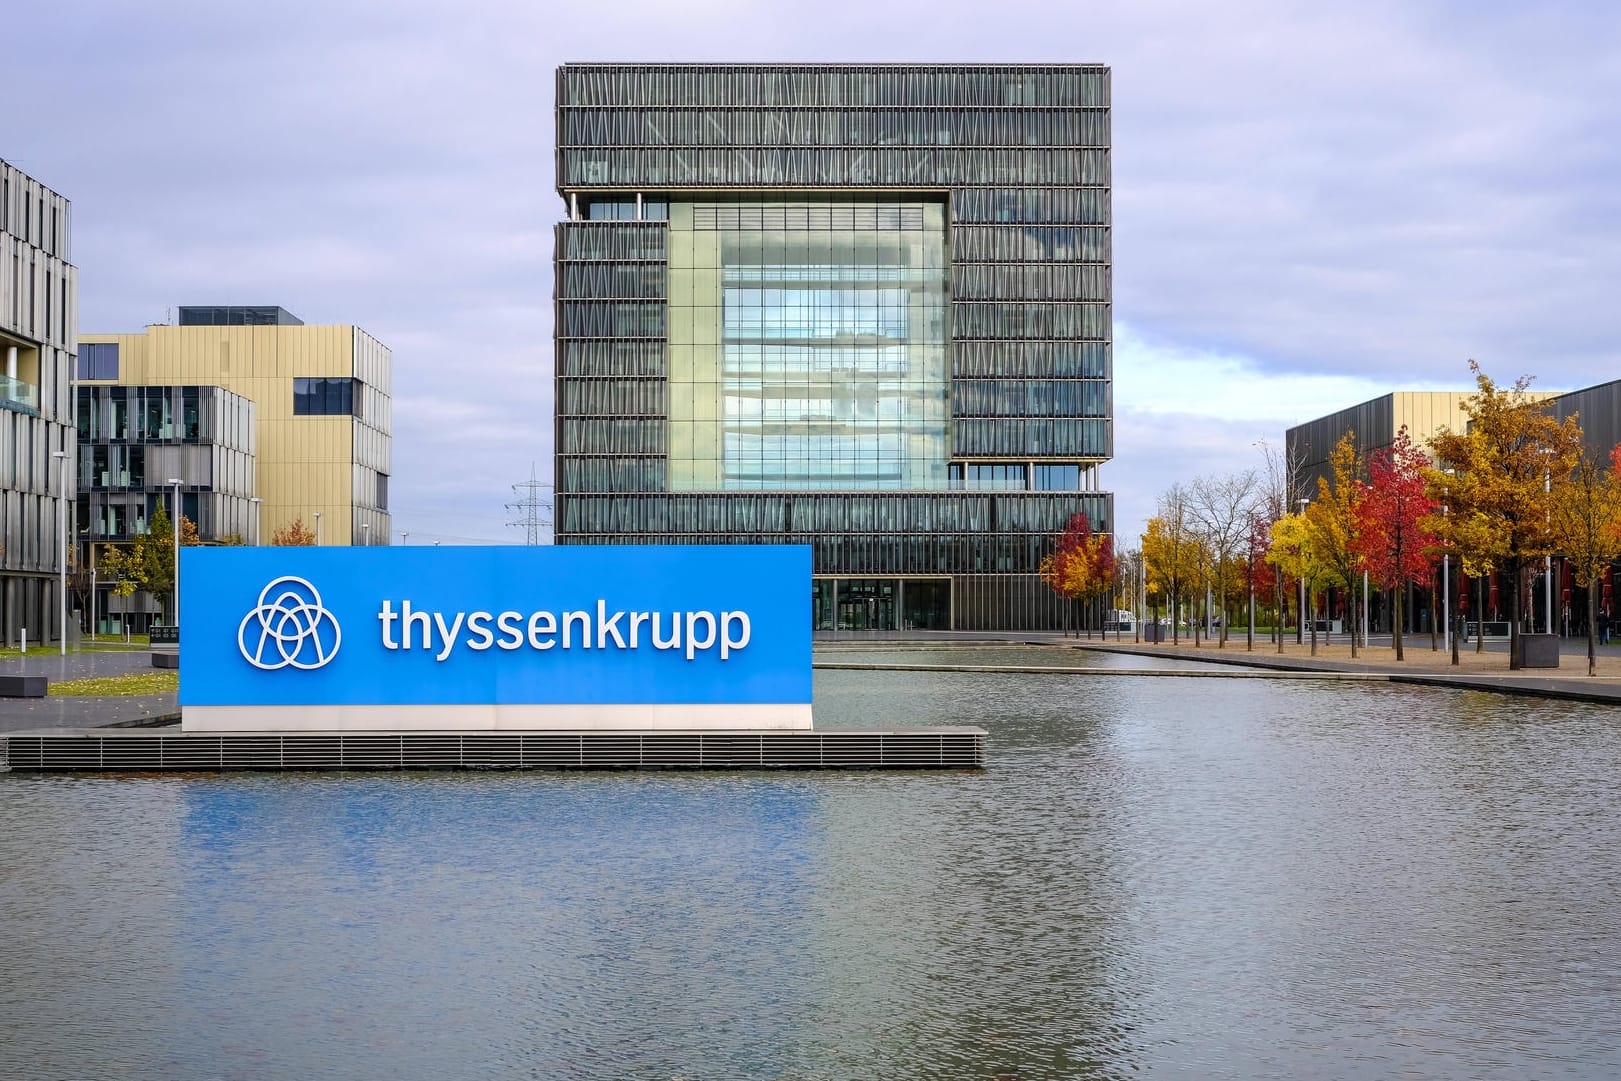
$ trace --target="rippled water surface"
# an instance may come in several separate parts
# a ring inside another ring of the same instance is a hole
[[[1425,688],[1117,676],[819,671],[819,725],[980,723],[990,731],[991,768],[982,775],[349,775],[0,779],[0,1078],[364,1078],[1610,1078],[1621,1072],[1621,810],[1621,731],[1616,710]]]

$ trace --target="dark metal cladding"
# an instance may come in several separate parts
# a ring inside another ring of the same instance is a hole
[[[1112,497],[1086,480],[1112,453],[1110,70],[1103,65],[797,65],[569,64],[557,74],[557,178],[571,219],[557,225],[555,255],[557,540],[561,543],[811,543],[817,576],[949,577],[951,625],[962,630],[1059,626],[1060,606],[1035,573],[1071,514],[1084,512],[1099,533],[1112,531]],[[969,480],[928,489],[788,491],[676,491],[671,472],[671,205],[691,200],[707,214],[762,219],[805,213],[814,230],[819,199],[829,221],[868,200],[883,214],[905,215],[909,201],[944,203],[949,301],[946,314],[949,459]],[[971,473],[1002,463],[1018,471],[1018,483],[976,483]]]
[[[154,730],[90,731],[47,735],[16,734],[0,738],[0,772],[113,772],[439,770],[976,770],[985,768],[986,731],[972,726],[899,731],[579,732],[184,734]]]

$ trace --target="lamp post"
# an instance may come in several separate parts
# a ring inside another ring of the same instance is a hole
[[[183,482],[178,478],[167,478],[166,484],[173,486],[172,516],[173,520],[174,555],[173,589],[174,601],[173,625],[179,627],[180,571],[180,486]]]
[[[58,519],[60,542],[59,565],[59,638],[60,654],[65,657],[66,653],[67,586],[66,575],[69,541],[66,520],[69,478],[68,469],[70,456],[67,450],[52,452],[52,456],[60,460],[62,464],[61,477],[62,490],[59,505]]]
[[[369,546],[369,523],[361,523],[362,539],[362,546]]]
[[[1304,644],[1304,628],[1306,605],[1306,586],[1303,573],[1299,578],[1299,591],[1300,595],[1297,624],[1297,644]],[[1311,500],[1306,497],[1300,497],[1298,501],[1300,508],[1300,513],[1303,517]]]
[[[402,546],[408,546],[409,531],[402,531],[401,535],[402,539]]]
[[[322,515],[321,511],[314,511],[315,527],[315,545],[320,546],[322,542],[321,523]]]
[[[250,502],[253,509],[254,518],[253,527],[253,546],[259,546],[261,542],[261,523],[262,497],[251,497]]]
[[[1448,549],[1449,541],[1444,541],[1443,553],[1442,595],[1443,605],[1443,647],[1446,651],[1451,652],[1453,630],[1452,625],[1452,613],[1450,605],[1450,558]],[[1449,516],[1449,506],[1446,501],[1449,495],[1449,488],[1443,487],[1443,521]]]
[[[1553,583],[1551,569],[1551,553],[1545,555],[1545,633],[1554,634],[1553,612]],[[1549,466],[1545,464],[1545,525],[1551,529],[1551,474]],[[1544,448],[1544,454],[1552,455],[1552,448]]]

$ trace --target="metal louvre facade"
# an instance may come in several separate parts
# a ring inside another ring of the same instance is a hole
[[[1112,530],[1112,497],[1097,487],[1097,467],[1112,456],[1110,72],[1102,65],[583,65],[557,71],[557,174],[568,217],[556,227],[557,537],[559,543],[811,542],[818,579],[950,577],[949,624],[958,629],[1034,629],[1058,625],[1059,608],[1035,573],[1071,514],[1085,511],[1097,531]],[[842,601],[835,583],[827,617],[838,627]]]

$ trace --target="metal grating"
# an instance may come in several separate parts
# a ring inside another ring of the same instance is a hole
[[[186,734],[151,730],[88,730],[82,733],[0,736],[0,772],[392,770],[978,770],[986,768],[985,731],[974,727],[901,731],[703,732]]]

